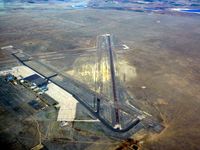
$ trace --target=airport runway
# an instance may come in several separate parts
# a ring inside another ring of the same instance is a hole
[[[87,56],[92,54],[90,53],[95,53],[96,51],[97,50],[93,47],[85,49],[78,49],[68,50],[60,51],[42,52],[38,53],[31,55],[30,54],[31,59],[46,61],[61,60],[67,58],[65,57],[76,56]],[[23,50],[12,48],[8,48],[4,49],[1,49],[0,58],[0,67],[2,64],[2,66],[6,64],[6,65],[11,64],[17,63],[16,59],[13,58],[11,54],[20,51],[18,52],[22,52]]]

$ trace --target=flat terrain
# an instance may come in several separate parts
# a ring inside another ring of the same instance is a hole
[[[195,150],[199,149],[200,133],[200,120],[199,116],[200,112],[200,53],[199,49],[200,45],[200,21],[199,16],[176,16],[164,14],[161,15],[152,13],[141,13],[111,10],[104,10],[86,9],[82,10],[38,9],[11,10],[0,14],[0,47],[8,45],[13,45],[18,48],[22,49],[26,52],[37,57],[46,63],[63,72],[67,72],[73,69],[73,64],[78,60],[80,56],[91,52],[80,48],[95,47],[96,36],[106,33],[112,33],[131,48],[120,56],[126,63],[134,69],[132,72],[134,78],[129,78],[125,85],[130,94],[136,98],[138,105],[146,111],[159,118],[163,121],[165,128],[160,134],[146,134],[139,139],[144,142],[141,149],[152,149],[163,150],[182,149]],[[93,142],[91,143],[76,145],[76,149],[80,149],[82,145],[87,149],[99,149],[106,148],[115,149],[120,143],[108,145],[114,141],[110,140],[104,144],[101,142],[105,136],[102,136],[97,143]],[[0,50],[0,70],[7,67],[16,65],[16,61],[10,56],[10,51]],[[82,133],[80,139],[84,137]],[[49,142],[50,147],[54,147]],[[72,147],[72,143],[67,143]],[[89,135],[86,131],[85,135]]]

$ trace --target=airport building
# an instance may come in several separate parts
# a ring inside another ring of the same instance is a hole
[[[23,81],[29,81],[27,82],[31,83],[31,87],[32,89],[37,88],[38,88],[43,91],[47,91],[48,90],[47,86],[48,82],[45,78],[43,78],[37,74],[33,74],[29,76],[24,78]]]

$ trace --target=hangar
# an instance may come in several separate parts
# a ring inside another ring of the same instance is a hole
[[[36,85],[38,87],[43,89],[47,88],[47,84],[48,84],[47,80],[43,78],[37,74],[34,74],[29,76],[25,78],[24,79],[24,80]]]

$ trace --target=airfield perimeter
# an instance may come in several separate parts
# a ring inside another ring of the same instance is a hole
[[[83,51],[81,49],[95,46],[96,36],[105,33],[111,33],[123,40],[125,44],[129,46],[130,50],[123,54],[123,60],[128,67],[130,66],[135,68],[135,74],[127,79],[125,85],[130,94],[143,104],[145,110],[146,110],[163,121],[165,128],[160,134],[153,135],[149,134],[137,138],[145,142],[141,145],[143,149],[180,149],[184,148],[191,149],[199,149],[200,132],[199,128],[200,124],[199,113],[200,115],[200,96],[199,92],[200,86],[200,65],[200,54],[199,50],[200,44],[200,20],[198,16],[185,16],[162,14],[151,14],[111,10],[96,10],[92,9],[78,10],[68,10],[56,9],[48,10],[37,8],[38,9],[11,10],[0,13],[0,47],[8,45],[12,45],[23,50],[31,55],[37,55],[39,59],[59,69],[70,72],[75,61],[79,59],[80,54],[88,53],[87,50]],[[11,56],[11,52],[0,50],[0,71],[11,66],[16,66],[17,61]],[[120,140],[116,143],[112,144],[112,139],[108,139],[105,135],[98,139],[99,142],[105,138],[109,144],[107,148],[113,149],[120,145]],[[88,143],[87,149],[102,149],[101,144]],[[76,144],[74,143],[67,143],[70,145]],[[4,131],[3,126],[0,131]]]

